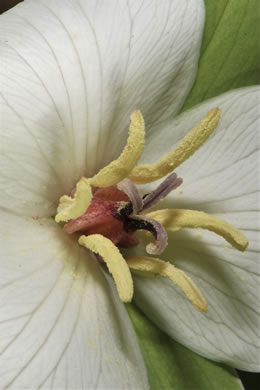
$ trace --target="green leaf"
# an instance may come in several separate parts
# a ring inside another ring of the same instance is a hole
[[[151,390],[171,390],[239,390],[243,389],[239,379],[236,376],[236,372],[232,369],[220,364],[212,362],[200,356],[177,343],[170,338],[149,321],[141,311],[133,304],[128,304],[126,306],[136,332],[141,350],[146,364]]]
[[[260,83],[260,65],[259,42],[259,35],[260,13],[259,0],[204,0],[206,7],[206,21],[201,51],[198,73],[195,83],[186,101],[183,109],[186,109],[205,100],[223,93],[231,89],[258,84]]]

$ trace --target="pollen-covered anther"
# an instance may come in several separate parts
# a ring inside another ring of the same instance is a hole
[[[189,276],[187,276],[184,272],[173,265],[160,259],[156,258],[141,256],[134,256],[127,258],[128,265],[132,272],[148,277],[153,277],[155,276],[167,278],[180,288],[196,309],[202,312],[206,312],[208,307],[206,300],[198,288]]]
[[[226,222],[199,211],[192,210],[170,209],[158,210],[147,214],[147,210],[156,205],[172,191],[182,184],[182,179],[173,173],[163,180],[154,191],[142,197],[139,193],[134,183],[148,183],[167,175],[188,158],[204,143],[216,127],[220,117],[220,110],[216,108],[210,111],[202,121],[189,133],[183,139],[175,149],[153,164],[134,168],[143,151],[145,134],[144,121],[140,111],[136,111],[132,114],[127,144],[118,158],[102,169],[92,178],[82,178],[77,184],[72,196],[61,196],[55,222],[67,222],[64,226],[64,230],[69,234],[80,233],[79,244],[90,250],[105,263],[114,280],[121,302],[131,302],[133,295],[133,281],[130,271],[147,276],[157,276],[168,278],[180,288],[196,308],[200,311],[207,311],[207,302],[194,282],[182,271],[171,264],[154,257],[138,256],[128,258],[126,262],[117,248],[137,246],[139,242],[136,232],[142,230],[152,233],[154,240],[146,246],[147,253],[154,255],[162,254],[167,245],[167,230],[175,231],[181,228],[203,228],[216,233],[221,236],[237,249],[244,251],[248,244],[246,237],[238,230]]]
[[[193,128],[173,150],[168,153],[155,163],[141,165],[134,168],[129,177],[134,183],[142,184],[152,182],[161,178],[173,171],[193,154],[208,138],[215,129],[216,128],[220,118],[220,111],[218,108],[214,108],[208,112],[208,113],[195,128]]]
[[[92,198],[92,190],[88,179],[82,177],[76,186],[76,190],[73,198],[72,197],[65,195],[60,198],[56,216],[55,215],[55,220],[57,223],[62,222],[66,222],[71,219],[74,219],[82,215],[87,209],[91,202]]]
[[[132,277],[127,264],[125,260],[121,254],[118,249],[112,242],[112,241],[103,236],[99,234],[95,234],[87,236],[82,235],[78,240],[79,244],[85,247],[101,257],[107,265],[109,271],[114,279],[119,296],[122,302],[131,302],[133,295],[133,282]]]
[[[213,232],[221,236],[232,245],[232,246],[241,251],[244,251],[248,245],[248,241],[246,237],[237,229],[230,224],[222,220],[210,215],[200,211],[180,209],[162,209],[147,214],[149,217],[154,219],[161,224],[166,230],[170,230],[174,231],[178,230],[182,228],[200,228],[208,230]]]
[[[113,185],[118,183],[122,180],[128,176],[137,163],[143,151],[145,138],[145,124],[141,112],[137,110],[133,112],[130,118],[129,136],[128,137],[127,143],[120,156],[98,172],[94,177],[90,179],[91,185],[97,187],[105,187]]]

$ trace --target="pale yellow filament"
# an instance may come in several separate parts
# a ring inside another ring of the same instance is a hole
[[[124,179],[132,170],[136,164],[140,157],[143,151],[144,146],[145,134],[145,125],[144,120],[140,111],[136,111],[132,113],[127,144],[118,158],[118,159],[113,161],[108,165],[99,171],[94,177],[90,179],[92,185],[96,187],[106,187],[117,183]]]
[[[87,236],[82,235],[78,240],[79,244],[89,249],[102,257],[114,279],[119,296],[122,302],[131,302],[133,295],[133,284],[132,277],[127,264],[125,260],[122,256],[118,249],[110,240],[103,236],[99,234],[95,234]]]
[[[176,147],[156,162],[151,164],[146,164],[135,167],[130,174],[129,177],[134,183],[141,184],[152,182],[163,177],[171,172],[180,165],[192,155],[208,138],[217,126],[220,118],[220,110],[216,108],[208,112],[208,113],[194,129],[190,131]]]
[[[129,267],[131,271],[135,272],[144,276],[157,276],[164,277],[170,279],[173,283],[179,287],[196,308],[198,310],[203,312],[207,311],[207,303],[204,297],[198,288],[189,276],[188,276],[181,270],[177,268],[173,265],[160,259],[156,258],[141,256],[128,257],[127,262]]]
[[[67,222],[68,220],[76,218],[82,215],[87,209],[91,202],[92,198],[92,191],[88,179],[83,177],[76,185],[76,190],[75,195],[73,198],[69,196],[65,195],[60,198],[56,216],[55,217],[55,222]]]
[[[248,245],[248,241],[246,237],[237,229],[231,225],[224,221],[215,217],[200,211],[179,209],[164,209],[148,213],[147,216],[154,219],[160,223],[165,229],[170,230],[177,230],[181,228],[199,228],[206,229],[215,233],[221,236],[232,245],[232,246],[241,251],[244,251]]]

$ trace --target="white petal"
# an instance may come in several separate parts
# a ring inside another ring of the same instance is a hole
[[[149,318],[176,340],[198,353],[215,361],[220,361],[243,370],[256,371],[260,370],[259,359],[260,348],[259,341],[259,253],[256,247],[256,235],[250,234],[251,248],[243,254],[218,243],[218,239],[209,239],[210,234],[194,232],[188,229],[187,230],[169,235],[169,244],[168,248],[161,257],[167,260],[172,260],[175,265],[185,271],[198,286],[208,302],[209,311],[205,314],[196,311],[178,288],[171,283],[162,279],[136,277],[134,281],[135,289],[135,301]]]
[[[221,117],[219,125],[212,135],[204,145],[180,167],[175,171],[184,179],[179,191],[174,191],[168,199],[174,200],[174,207],[178,206],[185,208],[191,207],[213,213],[232,211],[254,210],[257,208],[247,207],[258,199],[257,193],[259,189],[258,170],[259,143],[258,141],[260,112],[259,101],[260,87],[251,87],[232,91],[208,101],[167,123],[161,130],[149,137],[143,160],[147,162],[154,161],[174,147],[184,136],[211,108],[216,107],[221,108]],[[151,183],[144,191],[155,186]],[[163,203],[159,207],[165,207]]]
[[[80,248],[75,240],[65,237],[61,229],[45,219],[31,220],[1,213],[1,228],[0,232],[1,252],[0,270],[1,274],[0,291],[0,388],[42,388],[77,389],[100,388],[104,389],[119,388],[147,388],[146,372],[135,335],[124,307],[120,302],[113,288],[109,287],[99,266],[86,250]]]
[[[175,287],[161,280],[144,280],[139,278],[135,285],[136,299],[139,307],[174,338],[195,351],[214,360],[222,361],[241,369],[255,371],[259,370],[259,224],[259,141],[258,137],[259,127],[259,87],[254,87],[234,91],[214,99],[178,118],[173,125],[176,132],[172,137],[173,144],[179,139],[212,107],[219,106],[222,111],[222,118],[219,127],[205,145],[179,169],[178,174],[185,180],[180,192],[173,192],[168,205],[204,210],[226,220],[242,231],[249,238],[249,248],[243,253],[234,250],[219,237],[212,233],[196,231],[191,229],[170,234],[169,239],[170,245],[162,257],[173,261],[175,265],[187,272],[194,280],[208,301],[210,311],[205,315],[196,312]],[[165,146],[166,152],[172,135],[167,132],[168,137],[161,135],[154,139],[154,157],[158,159],[158,148]],[[164,140],[159,145],[160,138]]]
[[[99,2],[91,0],[39,0],[24,2],[1,16],[0,34],[1,38],[0,51],[1,58],[0,75],[1,92],[0,103],[0,133],[1,139],[0,164],[4,169],[0,184],[0,190],[3,197],[2,205],[27,215],[53,215],[60,195],[70,191],[82,174],[91,175],[120,153],[126,140],[129,116],[136,107],[142,110],[149,123],[171,116],[180,108],[193,82],[196,70],[204,18],[203,0],[189,1],[167,0],[163,1],[113,0]]]

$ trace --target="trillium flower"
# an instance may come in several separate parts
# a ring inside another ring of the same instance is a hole
[[[257,213],[258,206],[257,153],[258,87],[233,91],[205,103],[173,119],[181,108],[195,78],[204,19],[203,3],[186,1],[130,1],[107,1],[27,1],[1,16],[0,34],[1,66],[0,78],[1,92],[1,176],[1,252],[0,387],[91,388],[148,388],[146,371],[134,332],[119,296],[120,288],[113,270],[114,281],[102,266],[102,259],[111,267],[110,259],[101,248],[104,242],[90,242],[88,233],[80,236],[68,233],[68,224],[75,224],[102,191],[111,186],[127,198],[119,199],[118,214],[128,206],[133,208],[126,217],[140,221],[146,214],[139,213],[146,202],[153,206],[153,196],[139,197],[133,184],[142,168],[134,168],[114,181],[100,185],[101,181],[111,176],[107,169],[124,154],[129,167],[132,149],[143,147],[143,141],[128,143],[133,132],[135,141],[143,131],[145,118],[146,134],[145,145],[139,165],[151,164],[172,153],[188,133],[214,107],[220,107],[221,118],[217,128],[199,150],[176,169],[176,174],[184,180],[179,188],[176,175],[169,178],[173,191],[148,214],[148,224],[157,241],[161,229],[178,230],[168,232],[168,244],[160,257],[186,273],[198,287],[208,303],[208,311],[203,313],[196,311],[180,289],[169,278],[134,275],[134,300],[147,316],[171,336],[193,350],[213,360],[222,361],[239,368],[253,371],[258,369],[258,284]],[[233,225],[235,235],[242,231],[249,240],[249,248],[243,253],[233,249],[220,237],[204,230],[200,232],[193,229],[198,221],[174,225],[166,221],[171,212],[156,214],[158,209],[194,210],[202,216],[206,212]],[[133,259],[148,257],[142,244],[115,254]],[[157,185],[142,179],[138,190],[142,195],[151,194],[158,198]],[[128,134],[128,120],[134,110],[139,119]],[[117,244],[106,238],[112,249],[117,250]],[[150,165],[149,178],[157,166]],[[127,245],[133,232],[127,231]],[[103,179],[94,181],[104,172]],[[154,227],[154,219],[161,227]],[[66,222],[64,230],[59,222]]]

